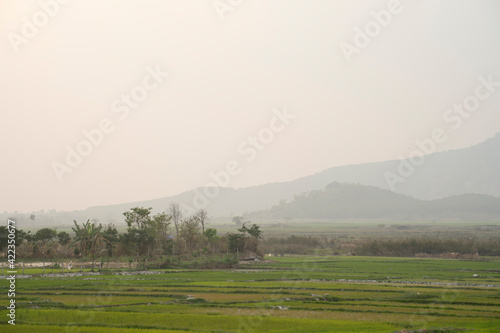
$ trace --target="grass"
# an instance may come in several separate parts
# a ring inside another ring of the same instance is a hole
[[[62,277],[35,277],[16,280],[16,326],[7,325],[6,309],[0,309],[0,331],[5,332],[199,332],[389,332],[424,329],[436,332],[457,332],[463,329],[472,329],[476,332],[500,332],[500,259],[492,259],[480,261],[420,258],[323,257],[307,256],[272,257],[273,262],[256,262],[241,269],[217,270],[166,270],[154,275],[113,275]],[[7,283],[1,283],[0,302],[7,303]]]

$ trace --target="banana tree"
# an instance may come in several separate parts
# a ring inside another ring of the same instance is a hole
[[[79,243],[82,255],[83,256],[90,256],[95,264],[96,254],[100,247],[103,241],[107,242],[107,239],[103,236],[102,229],[103,228],[102,224],[96,225],[88,220],[80,227],[74,219],[75,228],[72,228],[75,233],[75,237],[72,245]]]

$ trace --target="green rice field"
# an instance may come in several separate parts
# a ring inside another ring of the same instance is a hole
[[[500,260],[496,258],[473,260],[416,258],[395,258],[340,256],[296,256],[292,257],[271,257],[227,270],[166,270],[113,274],[53,277],[37,275],[16,279],[16,326],[9,325],[6,308],[1,309],[0,332],[426,332],[500,332]],[[2,278],[0,300],[7,306],[7,280]]]

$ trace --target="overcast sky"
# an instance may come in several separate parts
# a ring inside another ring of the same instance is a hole
[[[500,3],[496,1],[401,1],[399,5],[392,1],[231,0],[73,0],[57,6],[40,4],[54,1],[0,0],[0,88],[1,136],[0,211],[30,212],[41,209],[73,210],[93,206],[151,199],[175,194],[210,183],[210,172],[223,171],[231,160],[233,172],[228,186],[236,188],[296,179],[335,166],[408,157],[417,147],[415,141],[432,137],[433,128],[443,128],[448,140],[435,146],[438,151],[472,146],[500,132],[500,87],[480,87],[479,77],[500,83]],[[467,100],[475,109],[464,117],[446,110]],[[92,144],[82,132],[100,127],[108,133],[94,135]],[[483,99],[473,106],[477,88]],[[68,157],[68,150],[88,156]]]

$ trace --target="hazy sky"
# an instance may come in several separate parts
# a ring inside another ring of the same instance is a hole
[[[448,139],[435,147],[438,151],[475,145],[500,131],[500,87],[480,87],[479,77],[500,83],[500,3],[496,1],[395,1],[271,0],[74,0],[54,6],[54,1],[0,0],[0,43],[1,181],[0,211],[30,212],[41,209],[83,209],[89,206],[144,200],[175,194],[210,183],[210,172],[223,171],[231,160],[238,164],[228,186],[237,188],[299,178],[335,166],[407,157],[416,147],[415,140],[429,139],[434,128],[443,128]],[[467,100],[475,111],[463,116],[448,109]],[[93,136],[94,144],[88,142],[82,131],[101,127],[108,133]],[[86,154],[81,161],[69,160],[76,168],[67,163],[68,148]],[[482,97],[477,106],[473,101],[478,88]]]

